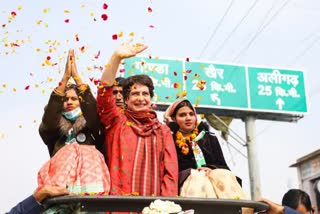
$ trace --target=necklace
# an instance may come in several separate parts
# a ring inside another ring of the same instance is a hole
[[[197,126],[192,132],[191,134],[185,137],[183,135],[181,131],[180,130],[176,132],[175,137],[176,135],[176,139],[175,143],[181,150],[182,154],[186,155],[189,154],[189,148],[188,143],[192,142],[197,136],[198,135],[198,131]]]

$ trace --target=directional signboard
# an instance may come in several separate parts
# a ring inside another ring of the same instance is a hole
[[[186,62],[185,65],[187,71],[190,71],[196,75],[191,78],[187,78],[186,82],[187,94],[189,100],[193,103],[197,103],[202,106],[206,107],[219,106],[223,106],[227,108],[248,108],[247,97],[247,91],[243,89],[246,84],[246,79],[245,68],[242,66],[228,65],[208,63],[196,62]]]
[[[125,60],[124,67],[124,78],[136,74],[146,74],[151,76],[155,86],[155,96],[154,101],[159,104],[169,104],[173,102],[178,98],[185,96],[194,104],[200,108],[237,110],[242,111],[278,113],[286,114],[299,115],[304,114],[308,112],[304,74],[301,70],[294,70],[248,66],[243,65],[223,64],[212,62],[204,62],[184,60],[161,59],[157,59],[145,57],[133,57]]]
[[[173,102],[176,100],[176,94],[179,93],[181,94],[183,90],[183,78],[182,73],[183,61],[160,59],[138,58],[130,58],[125,60],[125,77],[135,74],[147,74],[152,78],[155,89],[155,102],[160,103],[164,103],[162,104]]]
[[[249,80],[250,96],[251,109],[262,109],[279,111],[298,112],[307,112],[307,105],[305,93],[304,77],[301,71],[288,70],[280,69],[260,68],[256,67],[248,67]]]

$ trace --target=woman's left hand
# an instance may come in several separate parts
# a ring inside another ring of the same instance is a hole
[[[116,49],[114,54],[122,59],[131,57],[136,55],[140,53],[146,49],[148,48],[148,46],[144,44],[140,43],[132,43],[132,40],[127,41],[129,42],[124,43],[118,48]]]

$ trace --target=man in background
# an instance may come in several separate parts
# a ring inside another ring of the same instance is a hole
[[[115,82],[113,86],[113,95],[115,96],[115,100],[117,107],[121,109],[122,108],[124,108],[124,101],[122,91],[123,93],[123,84],[125,80],[125,78],[121,77],[117,77],[115,80]]]

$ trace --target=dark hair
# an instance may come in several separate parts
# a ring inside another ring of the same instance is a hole
[[[173,118],[175,117],[179,109],[186,106],[187,107],[189,107],[193,112],[194,110],[194,109],[192,105],[189,100],[184,100],[180,102],[175,108],[173,112],[170,116]]]
[[[122,87],[124,83],[125,79],[124,77],[117,77],[116,79],[115,77],[115,81],[114,86],[117,86]]]
[[[144,75],[140,74],[142,75],[137,75],[131,76],[125,79],[124,83],[123,84],[123,96],[125,101],[127,97],[128,99],[131,89],[131,87],[135,84],[140,84],[148,87],[151,98],[154,96],[154,86],[151,78],[147,75]]]
[[[76,85],[74,84],[67,84],[65,88],[65,92],[70,90],[73,89],[74,89],[77,95],[79,96],[79,91]]]
[[[286,193],[285,193],[282,199],[282,204],[283,206],[287,206],[293,209],[297,209],[300,203],[306,207],[307,211],[312,211],[312,207],[309,195],[305,192],[299,189],[291,189]]]

